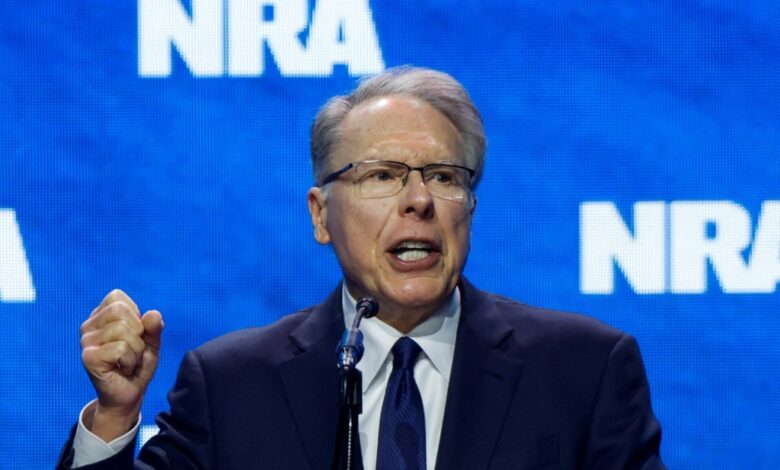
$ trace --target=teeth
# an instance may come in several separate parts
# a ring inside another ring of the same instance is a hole
[[[430,255],[430,253],[433,249],[432,245],[428,242],[415,240],[407,240],[400,243],[394,252],[398,259],[408,262],[420,260],[424,259]]]
[[[420,260],[426,258],[429,254],[429,252],[425,250],[408,250],[397,253],[397,257],[403,261],[415,261]]]
[[[418,241],[405,241],[399,245],[398,249],[430,249],[430,245],[426,242]]]

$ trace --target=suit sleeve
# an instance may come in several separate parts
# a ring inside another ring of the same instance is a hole
[[[132,461],[136,443],[135,439],[116,455],[102,461],[78,468],[81,470],[133,470],[196,469],[213,468],[213,436],[211,430],[211,416],[206,382],[197,354],[189,351],[185,356],[180,367],[175,385],[168,395],[171,411],[162,413],[156,419],[160,432],[149,440],[139,453],[138,460]],[[61,455],[57,466],[58,470],[68,470],[72,461],[73,432]]]
[[[632,336],[622,335],[610,353],[602,378],[594,409],[587,450],[586,469],[662,470],[666,468],[661,461],[659,453],[661,433],[660,426],[652,411],[649,388],[644,367],[637,343]]]

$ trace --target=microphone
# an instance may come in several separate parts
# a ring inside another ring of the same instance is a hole
[[[340,369],[353,369],[362,357],[364,351],[363,342],[363,334],[359,329],[359,325],[362,319],[374,317],[378,312],[378,302],[370,296],[366,296],[359,300],[356,305],[357,312],[353,321],[352,326],[343,333],[342,337],[337,350],[337,364]]]
[[[353,328],[357,328],[359,324],[361,318],[371,318],[375,316],[378,312],[379,305],[377,301],[373,297],[367,296],[357,302],[356,307],[358,314],[353,322]]]

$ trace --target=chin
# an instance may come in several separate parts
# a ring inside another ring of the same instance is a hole
[[[449,295],[450,291],[449,284],[444,282],[439,278],[415,278],[398,281],[391,290],[392,294],[390,297],[394,298],[398,304],[410,307],[423,307],[427,305],[438,306]]]

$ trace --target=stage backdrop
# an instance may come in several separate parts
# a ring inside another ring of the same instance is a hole
[[[334,254],[314,242],[304,195],[312,183],[306,135],[314,113],[328,97],[349,90],[360,76],[405,63],[445,70],[464,83],[483,114],[489,143],[466,274],[479,287],[533,304],[585,313],[637,336],[646,362],[655,410],[664,428],[662,454],[672,469],[774,469],[780,467],[780,188],[780,3],[775,1],[223,0],[6,0],[0,3],[0,343],[0,441],[4,446],[1,468],[51,468],[80,408],[94,395],[80,364],[79,325],[111,288],[123,288],[145,309],[159,308],[166,321],[161,365],[143,407],[144,438],[154,431],[154,415],[167,407],[165,396],[184,352],[213,337],[238,328],[264,324],[323,299],[341,279]]]

